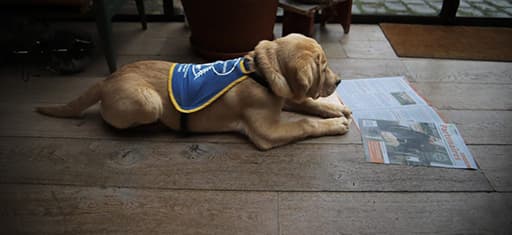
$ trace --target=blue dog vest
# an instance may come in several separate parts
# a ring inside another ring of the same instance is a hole
[[[241,57],[235,59],[204,64],[173,64],[169,70],[168,89],[170,99],[174,107],[179,111],[183,113],[192,113],[203,109],[213,102],[234,86],[247,78],[248,72],[244,64],[244,59]]]

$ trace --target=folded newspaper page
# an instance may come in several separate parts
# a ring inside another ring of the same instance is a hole
[[[469,150],[465,144],[457,129],[454,124],[438,123],[431,123],[404,121],[393,121],[383,120],[361,119],[359,125],[365,149],[366,161],[377,163],[440,167],[477,169],[477,166]]]
[[[351,108],[357,125],[360,119],[364,118],[371,119],[396,120],[408,120],[422,122],[426,122],[445,123],[429,104],[415,92],[404,77],[388,77],[386,78],[378,78],[351,80],[342,80],[341,84],[337,87],[337,92],[344,104]]]
[[[439,115],[409,84],[404,77],[388,77],[386,78],[375,78],[351,80],[343,80],[337,89],[337,93],[344,104],[351,108],[355,122],[361,132],[367,161],[388,164],[399,164],[444,167],[477,169],[477,165],[454,124],[446,124]]]

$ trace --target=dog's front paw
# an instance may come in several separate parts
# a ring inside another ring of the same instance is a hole
[[[334,135],[340,135],[344,134],[348,131],[350,123],[350,120],[344,117],[339,117],[335,118],[331,118],[326,120],[329,121],[330,124],[328,132],[330,132],[327,134]]]
[[[350,121],[351,121],[352,117],[352,112],[350,108],[348,106],[342,105],[341,108],[342,115]]]
[[[338,105],[330,103],[324,103],[326,104],[322,104],[322,107],[318,115],[324,118],[333,118],[344,117],[344,111],[343,106]]]

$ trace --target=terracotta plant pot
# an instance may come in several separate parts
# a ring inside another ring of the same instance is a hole
[[[202,56],[209,59],[226,59],[241,56],[252,50],[260,40],[271,40],[274,38],[273,29],[275,22],[278,3],[278,0],[182,0],[183,7],[190,27],[191,33],[190,41],[194,49]]]

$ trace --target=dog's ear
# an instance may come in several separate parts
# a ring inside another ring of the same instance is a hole
[[[277,42],[264,40],[259,42],[255,49],[255,55],[258,65],[257,65],[259,69],[267,80],[273,92],[278,96],[286,98],[291,98],[294,96],[290,87],[285,77],[283,76],[278,59],[278,46]]]
[[[318,98],[321,81],[320,60],[319,56],[315,56],[308,52],[304,52],[301,56],[297,58],[296,67],[296,73],[295,80],[290,82],[294,95],[294,100],[299,101],[309,97]]]
[[[313,79],[313,84],[310,88],[309,92],[308,93],[309,97],[311,97],[315,99],[319,97],[320,97],[321,92],[324,87],[324,83],[326,82],[327,76],[328,67],[327,62],[325,55],[322,50],[322,53],[316,54],[314,58],[315,73],[317,77]]]

